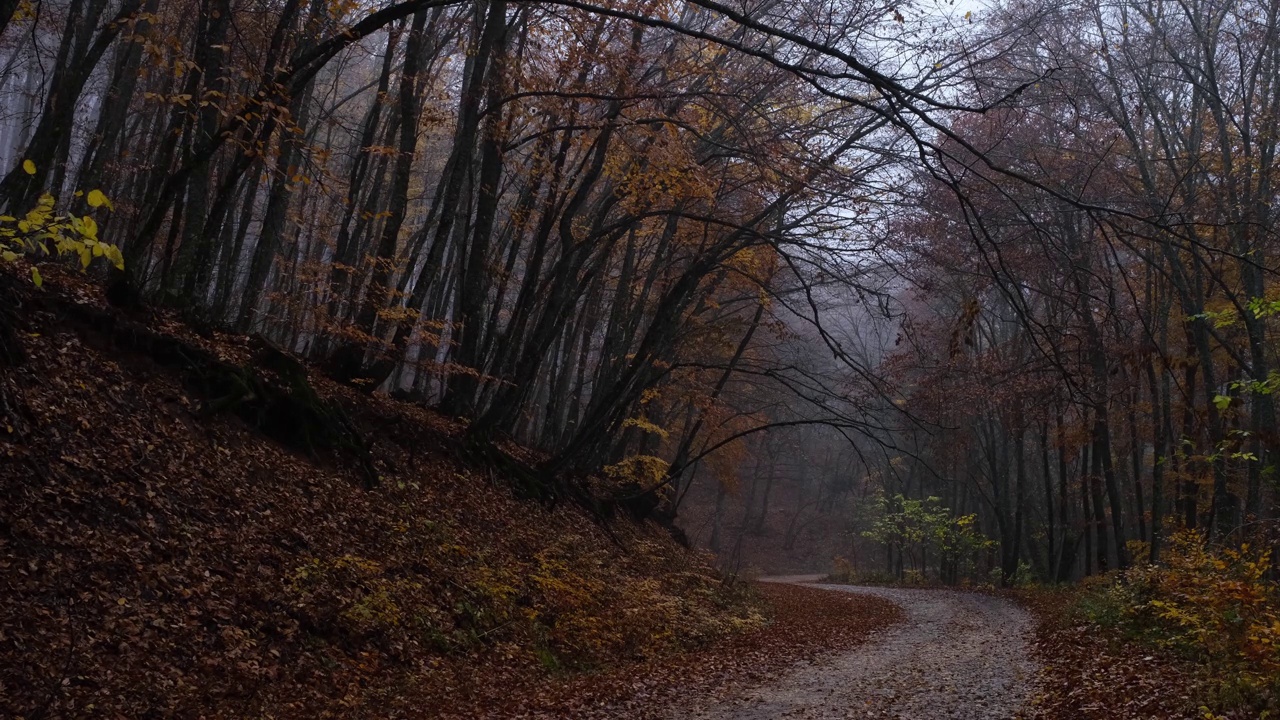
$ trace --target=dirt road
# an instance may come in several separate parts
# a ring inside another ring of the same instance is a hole
[[[1026,701],[1035,669],[1030,659],[1028,640],[1032,625],[1030,616],[1011,602],[991,596],[942,590],[821,586],[834,592],[861,593],[883,597],[903,608],[907,618],[857,648],[815,663],[797,666],[766,683],[725,698],[714,699],[679,717],[691,720],[737,720],[885,718],[908,720],[996,720],[1015,717]],[[775,578],[793,582],[810,578]]]

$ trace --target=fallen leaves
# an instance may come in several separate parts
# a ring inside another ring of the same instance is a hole
[[[677,716],[695,700],[729,697],[742,688],[771,678],[786,667],[799,663],[816,662],[827,655],[851,648],[865,641],[872,633],[902,621],[902,612],[895,604],[879,598],[851,595],[792,585],[760,584],[759,589],[771,609],[771,621],[767,626],[732,636],[697,651],[643,662],[624,664],[599,674],[539,678],[520,688],[506,705],[495,704],[498,700],[479,693],[471,705],[459,704],[442,713],[441,717],[456,718],[489,717],[496,718],[655,719]]]
[[[1021,596],[1038,620],[1034,649],[1037,660],[1041,665],[1036,696],[1025,718],[1031,720],[1167,720],[1202,717],[1195,707],[1193,681],[1187,667],[1171,658],[1154,655],[1146,648],[1127,642],[1097,626],[1076,622],[1070,608],[1075,596],[1073,590],[1051,591],[1024,592]]]
[[[617,522],[608,534],[577,508],[520,502],[487,469],[470,466],[455,453],[462,425],[421,408],[361,393],[312,377],[317,394],[342,405],[373,443],[373,461],[384,482],[373,492],[360,488],[358,469],[340,455],[316,462],[256,433],[236,416],[204,414],[174,373],[144,355],[117,351],[99,328],[74,324],[34,299],[24,309],[26,362],[0,373],[0,436],[0,713],[4,716],[442,717],[446,716],[640,717],[683,692],[713,692],[830,648],[848,645],[896,618],[892,606],[799,588],[764,589],[774,620],[765,623],[766,602],[740,586],[724,585],[701,557],[679,548],[659,527]],[[237,365],[251,361],[247,338],[195,332],[168,315],[156,315],[147,324]],[[99,289],[53,266],[45,284],[62,298],[102,306]]]

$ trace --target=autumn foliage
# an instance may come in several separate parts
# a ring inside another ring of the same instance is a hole
[[[29,311],[21,328],[28,361],[0,377],[5,425],[0,427],[0,515],[6,528],[0,547],[0,714],[9,717],[225,713],[283,717],[345,717],[400,709],[496,708],[561,672],[654,662],[764,626],[768,607],[740,584],[726,583],[700,557],[675,543],[663,529],[620,518],[604,526],[569,502],[549,507],[517,499],[494,469],[457,456],[462,425],[408,404],[365,396],[312,376],[315,393],[346,410],[355,426],[378,435],[371,449],[380,484],[365,490],[359,463],[345,454],[293,451],[217,405],[146,353],[120,350],[105,314],[95,326],[74,319],[77,300],[101,306],[100,289],[54,267],[41,290],[5,275]],[[167,316],[155,316],[150,326],[174,342],[239,365],[251,359],[249,339],[219,334],[204,338]]]
[[[1107,584],[1094,583],[1095,588],[1081,599],[1081,612],[1094,621],[1119,629],[1127,636],[1195,664],[1203,686],[1203,702],[1212,709],[1275,713],[1280,707],[1280,589],[1269,579],[1270,551],[1249,546],[1210,548],[1198,533],[1175,534],[1162,565],[1137,565]]]

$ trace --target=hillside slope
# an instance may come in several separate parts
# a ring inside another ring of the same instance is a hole
[[[0,371],[0,669],[0,715],[11,717],[125,716],[342,717],[430,716],[519,702],[522,687],[563,670],[595,669],[669,655],[765,622],[751,593],[720,582],[700,556],[686,551],[657,526],[618,519],[606,529],[575,507],[519,501],[495,470],[464,461],[455,452],[463,425],[419,407],[355,392],[310,374],[310,388],[280,369],[271,383],[237,394],[211,368],[243,368],[246,378],[264,377],[272,358],[248,338],[197,334],[170,317],[147,315],[131,319],[107,308],[95,286],[50,268],[43,291],[9,279],[5,299],[24,360]],[[338,421],[337,438],[325,433],[261,400],[270,390]]]

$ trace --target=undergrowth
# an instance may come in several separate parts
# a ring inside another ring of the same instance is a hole
[[[1088,580],[1073,609],[1085,621],[1120,632],[1124,638],[1170,654],[1187,662],[1194,670],[1206,718],[1219,717],[1218,712],[1251,717],[1276,717],[1280,712],[1280,594],[1275,583],[1268,580],[1270,564],[1267,550],[1246,545],[1238,548],[1210,548],[1197,533],[1185,532],[1172,537],[1161,564],[1136,566],[1124,572]]]
[[[438,544],[419,555],[422,565],[415,573],[352,554],[310,559],[291,573],[286,589],[295,617],[303,618],[303,624],[354,650],[372,645],[395,657],[412,645],[425,645],[445,654],[462,655],[496,645],[530,648],[539,664],[549,670],[594,670],[620,658],[645,658],[697,647],[727,634],[760,626],[765,621],[749,588],[740,583],[723,583],[690,561],[675,544],[639,536],[632,537],[624,568],[613,554],[563,544],[543,549],[524,559],[493,558],[437,535]]]

